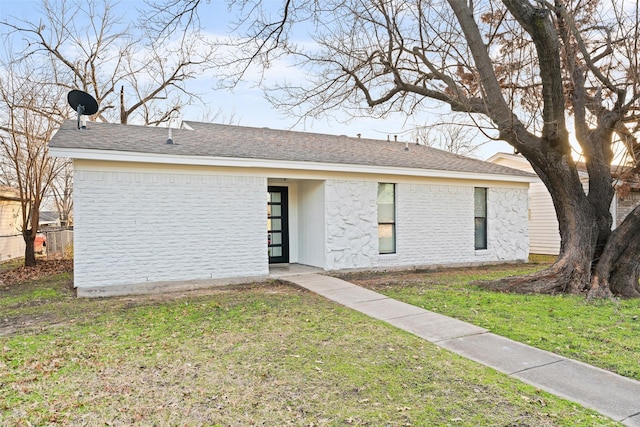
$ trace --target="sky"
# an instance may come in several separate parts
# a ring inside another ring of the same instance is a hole
[[[361,134],[363,138],[386,139],[398,134],[398,140],[412,142],[410,134],[415,127],[425,123],[440,120],[440,116],[449,112],[449,106],[435,104],[432,113],[427,116],[407,117],[403,114],[395,113],[386,119],[358,118],[345,123],[348,117],[345,113],[338,110],[331,112],[330,116],[312,120],[304,120],[301,124],[298,117],[289,117],[274,109],[264,97],[262,89],[256,87],[255,81],[251,81],[251,76],[232,91],[216,89],[216,80],[205,74],[196,81],[188,82],[188,88],[203,95],[207,108],[212,112],[221,112],[217,120],[225,122],[232,118],[234,124],[253,127],[264,127],[340,135],[354,136]],[[226,2],[219,0],[203,1],[204,8],[199,11],[200,19],[205,31],[214,34],[227,34],[231,17],[226,13]],[[0,16],[4,17],[13,16],[32,21],[40,1],[26,0],[0,0]],[[491,141],[481,146],[473,155],[484,160],[499,151],[512,152],[513,150],[508,144],[498,141]],[[267,74],[267,82],[274,82],[285,77],[289,77],[297,71],[288,67],[284,62],[271,68]],[[180,120],[202,120],[203,108],[200,104],[183,109]],[[127,10],[144,7],[143,0],[121,0],[118,7],[126,14]],[[279,2],[279,0],[265,0],[269,2]],[[484,138],[477,142],[487,142]]]

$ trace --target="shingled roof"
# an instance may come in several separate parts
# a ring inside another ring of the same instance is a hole
[[[254,159],[331,164],[377,166],[529,177],[534,175],[526,172],[454,154],[422,145],[408,144],[408,151],[404,143],[389,141],[283,130],[184,121],[182,128],[172,130],[173,144],[166,144],[168,131],[164,128],[93,122],[89,122],[86,130],[78,130],[76,121],[66,121],[50,141],[50,147],[77,150],[91,150],[138,153],[173,156],[189,156],[213,158]]]

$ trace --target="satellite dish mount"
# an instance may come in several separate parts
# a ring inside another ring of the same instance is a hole
[[[79,90],[73,90],[69,92],[67,97],[69,105],[77,112],[77,129],[86,129],[86,115],[92,115],[98,112],[98,104],[94,97],[87,93]]]

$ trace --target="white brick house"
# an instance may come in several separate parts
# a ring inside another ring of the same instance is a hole
[[[394,268],[443,265],[467,265],[528,260],[527,216],[529,183],[536,179],[531,174],[421,146],[393,142],[277,130],[188,122],[172,132],[173,145],[167,143],[167,129],[91,122],[86,130],[77,130],[75,121],[66,122],[49,143],[52,155],[74,159],[74,223],[75,281],[79,296],[95,296],[192,287],[267,277],[270,263],[299,263],[328,270]]]

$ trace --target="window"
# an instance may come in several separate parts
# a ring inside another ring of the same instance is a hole
[[[395,243],[395,184],[389,183],[378,183],[377,205],[378,209],[378,228],[379,254],[391,254],[396,252]]]
[[[475,250],[487,249],[487,188],[474,188],[474,196],[475,236]]]

